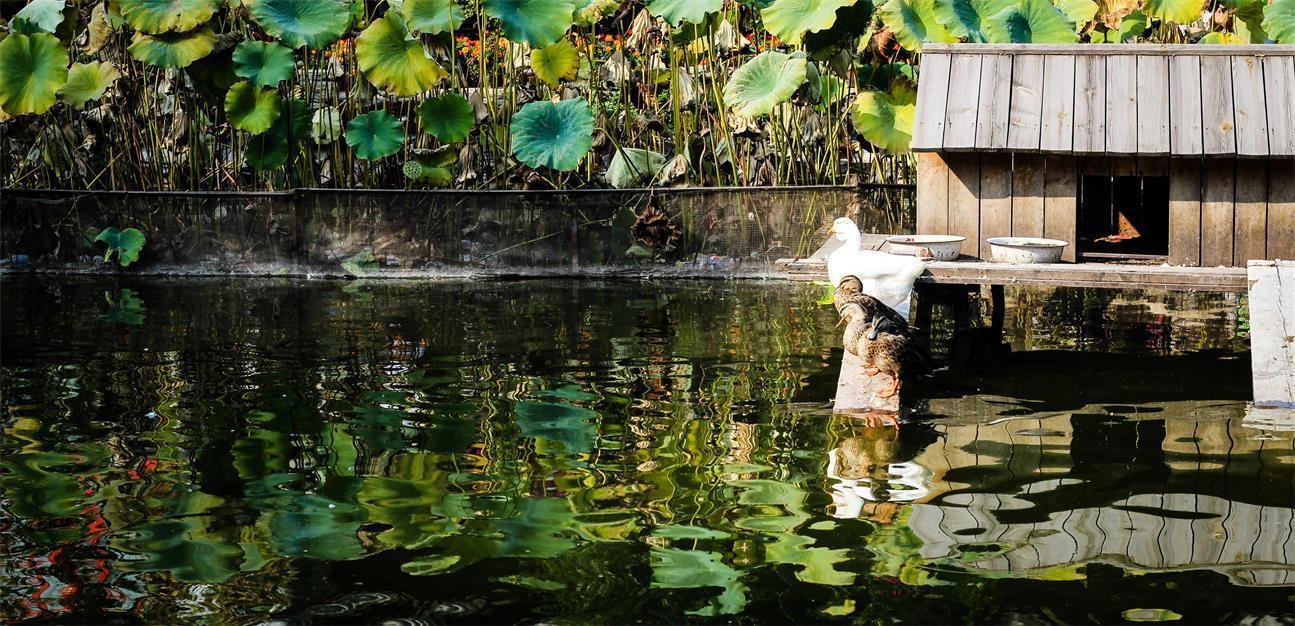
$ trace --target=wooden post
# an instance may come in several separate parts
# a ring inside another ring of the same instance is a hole
[[[870,412],[899,413],[899,393],[883,398],[879,394],[888,391],[893,384],[893,380],[888,374],[880,373],[870,377],[864,370],[862,359],[844,350],[838,381],[838,385],[833,409],[833,413],[866,413]]]
[[[1295,261],[1250,261],[1248,265],[1249,288],[1250,334],[1252,358],[1252,375],[1255,406],[1270,406],[1295,409]]]

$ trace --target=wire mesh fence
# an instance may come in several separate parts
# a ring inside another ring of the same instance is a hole
[[[809,255],[824,241],[829,223],[838,216],[854,217],[864,232],[911,233],[916,195],[910,186],[897,186],[784,188],[485,192],[304,189],[277,193],[93,192],[5,190],[0,198],[0,257],[7,266],[92,266],[104,249],[92,240],[102,228],[138,228],[148,239],[138,267],[203,273],[338,270],[394,273],[442,270],[477,271],[595,271],[616,270],[734,273],[768,271],[776,259]]]

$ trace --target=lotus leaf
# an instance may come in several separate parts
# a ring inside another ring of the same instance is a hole
[[[280,113],[271,127],[269,132],[283,136],[291,141],[298,140],[310,136],[312,119],[312,113],[305,101],[293,98],[282,100],[280,104]]]
[[[985,43],[990,41],[986,25],[990,18],[1014,5],[1013,0],[937,0],[935,7],[935,18],[955,37],[965,37],[972,43]]]
[[[432,59],[420,41],[409,34],[398,14],[392,11],[381,19],[374,20],[356,39],[355,47],[356,57],[361,69],[370,82],[381,89],[398,96],[411,96],[424,92],[448,74]]]
[[[538,78],[556,89],[562,80],[575,80],[579,68],[580,58],[577,49],[568,41],[564,39],[548,46],[532,49],[530,57],[532,68]]]
[[[343,0],[245,0],[252,18],[269,34],[279,38],[282,43],[294,49],[304,45],[313,49],[323,48],[333,43],[350,27],[352,15],[350,6]]]
[[[202,28],[190,32],[155,35],[136,33],[128,50],[135,59],[158,67],[173,68],[183,68],[211,53],[217,42],[217,36],[208,28]]]
[[[442,142],[453,143],[466,139],[474,125],[474,114],[471,104],[463,96],[453,93],[448,93],[429,99],[421,104],[418,109],[419,118],[424,130]]]
[[[740,116],[755,117],[767,114],[780,104],[789,100],[805,81],[807,76],[807,59],[793,57],[777,51],[767,51],[756,56],[734,71],[723,92],[724,101]]]
[[[1197,43],[1202,44],[1221,44],[1225,45],[1230,44],[1244,44],[1248,41],[1233,33],[1221,32],[1210,32],[1201,38]]]
[[[1123,42],[1133,40],[1140,36],[1147,28],[1147,19],[1146,15],[1139,11],[1134,11],[1122,18],[1118,30],[1118,42]]]
[[[1165,21],[1185,24],[1197,21],[1201,18],[1206,6],[1206,0],[1146,0],[1142,6],[1144,12],[1151,17],[1159,18]]]
[[[1233,11],[1233,17],[1232,26],[1235,33],[1245,43],[1263,44],[1269,39],[1266,30],[1262,24],[1264,18],[1265,0],[1223,0],[1223,4]]]
[[[633,148],[624,148],[617,151],[606,171],[605,178],[612,187],[619,188],[627,188],[653,184],[667,164],[667,158],[662,154],[649,150]]]
[[[58,91],[67,80],[69,56],[55,36],[45,33],[37,33],[32,35],[10,34],[0,42],[0,107],[10,115],[45,112],[55,103]]]
[[[1082,29],[1085,25],[1094,20],[1099,7],[1093,0],[1053,0],[1054,6],[1059,9],[1074,26],[1077,31]]]
[[[1078,41],[1075,27],[1062,11],[1045,0],[1018,0],[1016,6],[993,17],[988,24],[989,32],[993,41],[997,43],[1072,43]]]
[[[927,42],[938,43],[950,43],[957,39],[936,19],[935,0],[889,0],[877,10],[883,20],[903,48],[916,52],[920,52],[922,44]]]
[[[327,144],[336,140],[341,134],[342,126],[341,115],[337,108],[331,107],[314,111],[311,123],[311,136],[317,144]]]
[[[903,83],[897,83],[890,93],[867,91],[860,93],[853,106],[852,121],[855,128],[871,143],[882,150],[894,153],[908,152],[911,139],[916,105],[916,91]]]
[[[85,52],[89,54],[97,54],[107,42],[114,29],[106,14],[106,4],[100,3],[93,7],[88,23],[88,37]]]
[[[277,134],[266,132],[251,138],[245,148],[244,159],[248,166],[261,171],[275,170],[283,167],[287,162],[289,151],[289,142],[287,138]]]
[[[650,14],[661,18],[673,26],[677,26],[683,22],[696,23],[702,22],[708,14],[718,12],[723,8],[723,0],[651,0],[646,6]]]
[[[588,28],[616,10],[620,4],[619,0],[576,0],[574,18],[576,24],[581,27]]]
[[[89,101],[98,101],[120,76],[120,72],[110,63],[97,61],[85,64],[77,63],[73,64],[68,73],[67,81],[60,91],[60,95],[64,102],[75,108],[80,109]]]
[[[414,32],[434,35],[447,32],[452,32],[465,21],[465,15],[456,0],[405,0],[400,10],[409,29]]]
[[[781,39],[790,43],[799,43],[806,33],[822,31],[832,27],[836,20],[836,13],[839,8],[855,5],[856,0],[776,0],[761,12],[766,28]]]
[[[407,161],[402,167],[405,176],[411,180],[423,180],[433,187],[446,187],[453,181],[453,174],[449,168],[457,162],[457,153],[452,149],[447,148],[438,151],[429,156],[420,157]]]
[[[560,171],[568,171],[576,169],[593,144],[594,116],[588,102],[579,98],[572,98],[555,103],[550,101],[531,102],[523,106],[511,119],[511,138],[513,151],[519,160],[533,168],[546,167]]]
[[[1262,24],[1263,28],[1272,39],[1283,44],[1295,44],[1295,0],[1277,0],[1265,7],[1263,12],[1264,18]]]
[[[146,242],[146,237],[142,232],[134,228],[128,228],[121,230],[112,227],[102,230],[94,240],[96,242],[103,242],[108,246],[104,256],[104,263],[110,262],[115,252],[120,266],[125,267],[138,260],[140,253]]]
[[[852,57],[849,51],[856,47],[859,37],[863,36],[872,26],[874,13],[876,8],[872,0],[857,0],[852,5],[836,10],[836,19],[832,26],[824,30],[805,33],[803,40],[806,50],[815,58],[823,59],[823,53],[830,53],[834,47],[844,58]],[[846,71],[843,66],[842,73]]]
[[[255,85],[263,87],[272,87],[291,77],[294,69],[294,58],[292,50],[278,44],[253,41],[243,41],[237,46],[232,57],[236,65],[235,73],[239,76],[248,79]]]
[[[11,28],[14,32],[26,34],[33,34],[37,32],[54,33],[64,21],[66,4],[64,0],[32,0],[12,17]]]
[[[234,127],[255,135],[267,131],[278,117],[280,113],[277,91],[270,89],[259,89],[248,81],[241,81],[233,86],[227,94],[224,105],[224,109],[230,121]]]
[[[572,24],[575,7],[575,0],[482,0],[482,6],[486,14],[500,20],[506,37],[515,41],[524,41],[534,47],[547,46],[562,38]]]
[[[142,33],[153,34],[189,31],[207,22],[221,6],[221,0],[117,0],[118,13],[134,28]]]
[[[385,110],[378,110],[355,117],[346,125],[345,140],[355,151],[359,158],[367,160],[375,160],[394,154],[399,151],[404,142],[404,130],[399,120]]]

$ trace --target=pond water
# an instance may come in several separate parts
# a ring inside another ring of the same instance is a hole
[[[393,623],[948,622],[1074,623],[1177,620],[1187,623],[1288,623],[1295,618],[1295,459],[1290,432],[1260,430],[1246,418],[1249,387],[1244,299],[1219,295],[1009,289],[1005,343],[992,358],[934,349],[951,367],[925,383],[908,385],[899,428],[831,414],[841,342],[817,286],[773,282],[458,282],[126,281],[8,277],[0,281],[0,620],[11,622]],[[953,325],[937,316],[937,339]]]

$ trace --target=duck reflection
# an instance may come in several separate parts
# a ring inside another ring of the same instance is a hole
[[[827,507],[827,513],[838,519],[865,519],[888,525],[899,515],[901,504],[921,501],[930,495],[931,470],[913,460],[939,437],[929,425],[921,423],[901,424],[891,416],[839,414],[832,417],[831,442],[835,445],[828,453],[827,475],[832,481],[830,496],[833,500]]]

